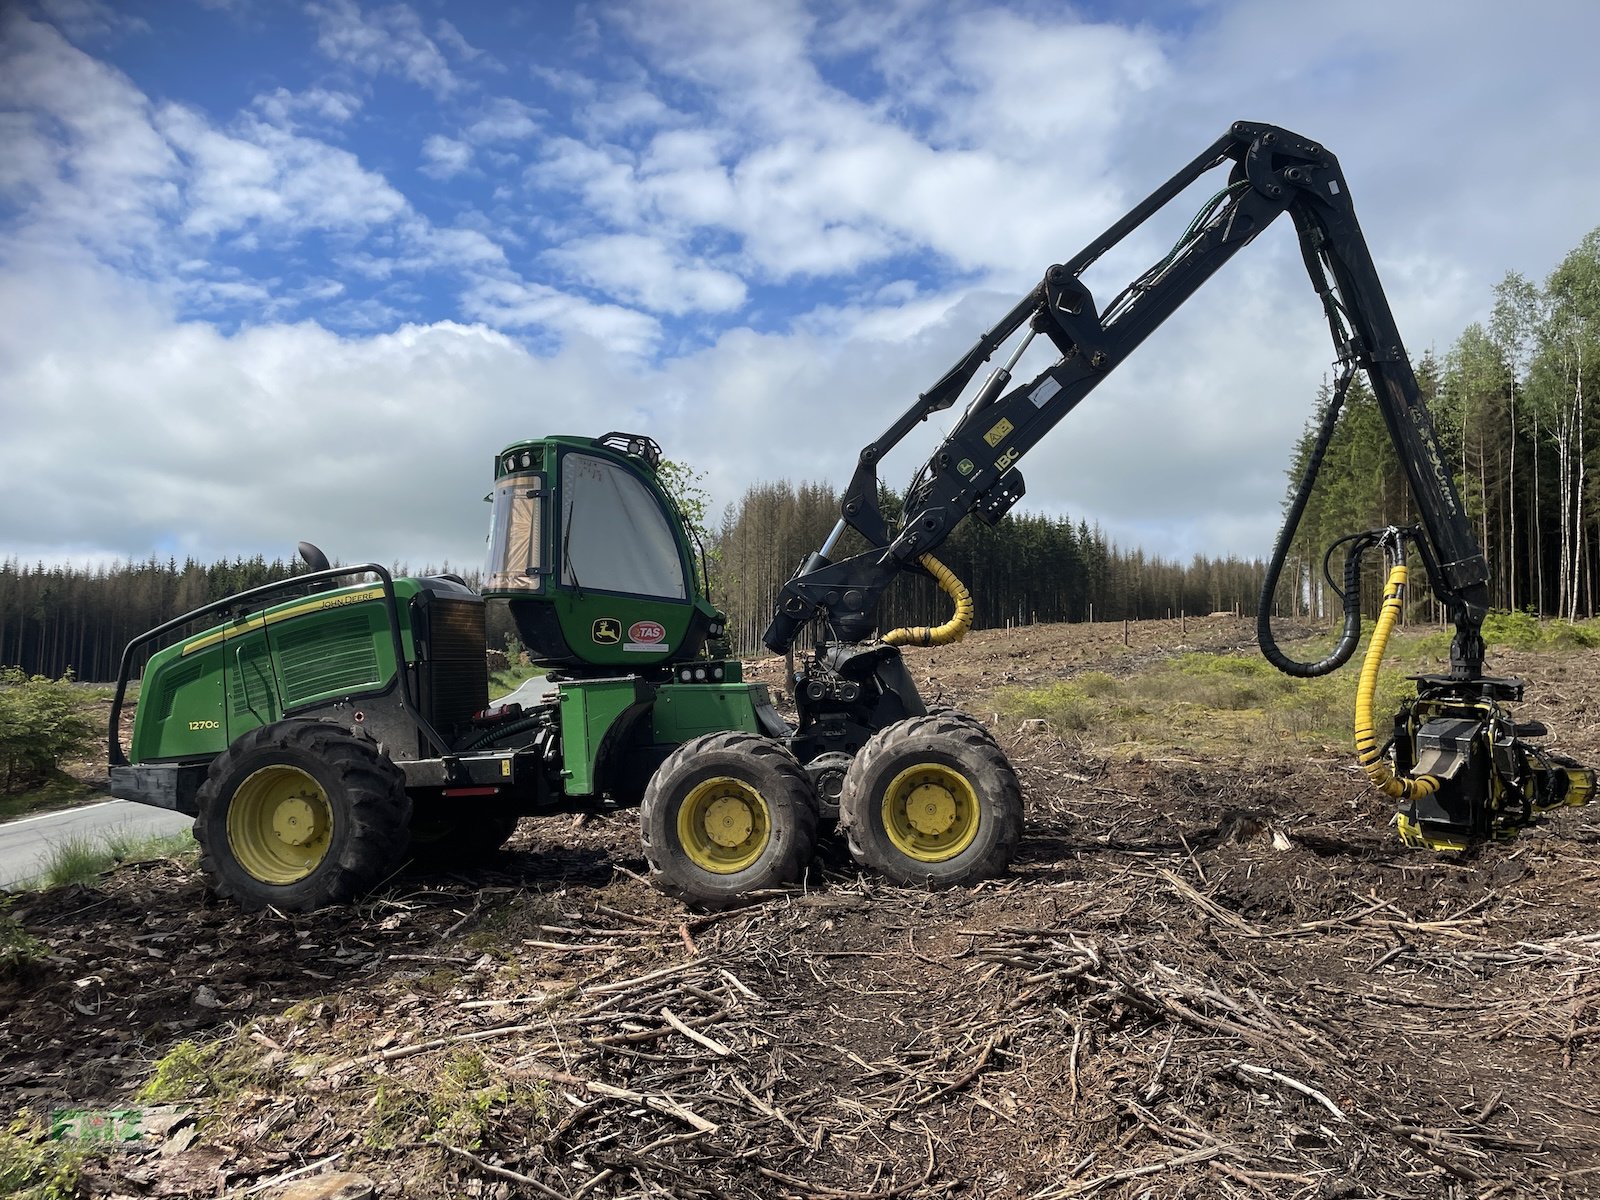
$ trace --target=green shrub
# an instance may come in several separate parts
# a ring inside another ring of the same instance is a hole
[[[68,676],[56,681],[42,676],[29,676],[16,667],[0,667],[0,794],[19,791],[45,779],[55,772],[65,757],[90,753],[102,731],[93,714],[78,696]]]
[[[47,948],[43,942],[31,935],[9,911],[13,898],[8,898],[0,903],[0,981],[21,977],[46,954]]]
[[[0,1130],[0,1196],[21,1200],[67,1200],[80,1194],[79,1181],[81,1155],[57,1142],[51,1141],[40,1123],[24,1111]]]

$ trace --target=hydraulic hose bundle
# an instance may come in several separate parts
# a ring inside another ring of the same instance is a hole
[[[1303,663],[1289,658],[1277,645],[1271,626],[1271,612],[1280,577],[1324,457],[1337,426],[1338,414],[1355,371],[1348,364],[1340,375],[1323,415],[1315,442],[1288,509],[1269,563],[1258,603],[1257,638],[1264,657],[1279,671],[1299,679],[1326,675],[1347,663],[1360,642],[1361,626],[1359,599],[1360,556],[1370,542],[1354,545],[1346,559],[1343,588],[1333,587],[1343,604],[1343,628],[1340,642],[1326,658],[1314,663]]]

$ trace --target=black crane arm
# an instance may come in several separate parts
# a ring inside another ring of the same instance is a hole
[[[774,652],[787,652],[804,626],[820,616],[841,642],[861,642],[872,636],[875,606],[894,579],[940,545],[968,513],[995,524],[1025,493],[1017,462],[1209,278],[1282,213],[1290,212],[1311,280],[1322,301],[1341,364],[1366,371],[1415,499],[1421,527],[1416,538],[1435,594],[1453,615],[1457,630],[1451,673],[1476,679],[1482,665],[1481,623],[1488,606],[1488,568],[1447,468],[1335,156],[1316,143],[1270,124],[1239,122],[1071,260],[1048,269],[1040,283],[878,438],[864,449],[841,504],[840,523],[821,551],[809,557],[783,589],[763,641]],[[1173,251],[1133,281],[1102,310],[1080,278],[1085,270],[1203,174],[1232,161],[1228,183],[1201,211]],[[918,422],[953,405],[995,351],[1026,325],[1030,332],[1006,365],[993,372],[913,482],[898,529],[890,529],[878,506],[878,463]],[[1061,356],[1043,372],[1010,389],[1010,369],[1038,334],[1052,342]],[[870,549],[836,563],[826,557],[846,524],[863,536]]]

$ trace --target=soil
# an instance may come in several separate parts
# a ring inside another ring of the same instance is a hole
[[[841,846],[827,844],[804,889],[715,915],[691,912],[645,885],[634,814],[524,820],[511,846],[470,876],[405,875],[360,905],[306,916],[243,915],[212,898],[192,867],[166,861],[122,866],[94,886],[15,896],[8,911],[47,953],[0,987],[0,1109],[129,1108],[161,1057],[194,1062],[156,1135],[85,1160],[84,1191],[97,1196],[268,1195],[322,1173],[355,1172],[381,1197],[1030,1197],[1580,1197],[1600,1195],[1600,805],[1558,811],[1514,839],[1457,856],[1405,851],[1388,828],[1390,809],[1346,758],[1296,752],[1268,771],[1189,759],[1109,761],[1034,726],[994,729],[1024,782],[1028,828],[1011,874],[980,886],[937,893],[892,887],[856,871]],[[1179,649],[1231,649],[1252,643],[1247,621],[1210,619],[1113,625],[994,630],[912,661],[919,685],[988,719],[992,690],[1095,670],[1122,671]],[[1600,651],[1494,657],[1495,669],[1533,680],[1523,716],[1546,720],[1564,751],[1600,761]],[[781,679],[780,662],[750,664],[751,678]]]

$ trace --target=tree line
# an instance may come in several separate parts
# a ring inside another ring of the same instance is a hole
[[[1539,286],[1513,271],[1495,287],[1489,320],[1470,324],[1441,357],[1429,351],[1415,365],[1420,389],[1431,413],[1443,453],[1491,569],[1492,604],[1500,608],[1575,619],[1594,615],[1600,588],[1600,414],[1593,397],[1600,360],[1600,233],[1588,233]],[[1322,547],[1354,530],[1417,523],[1415,507],[1373,395],[1360,376],[1352,387],[1295,545],[1299,587],[1286,582],[1279,600],[1296,595],[1317,611],[1330,603],[1321,568]],[[1300,442],[1290,474],[1298,479],[1315,439],[1314,416]]]
[[[1492,569],[1495,606],[1575,619],[1594,614],[1600,585],[1600,407],[1592,398],[1600,365],[1600,233],[1591,231],[1540,285],[1510,272],[1495,289],[1489,319],[1468,326],[1441,357],[1428,351],[1414,365],[1445,456]],[[1162,617],[1230,609],[1253,614],[1264,570],[1261,561],[1197,557],[1185,564],[1112,544],[1099,529],[1064,516],[1018,513],[991,527],[965,520],[938,553],[974,594],[978,628],[1024,623]],[[55,677],[70,669],[83,679],[113,679],[124,646],[132,637],[187,610],[301,570],[298,564],[255,557],[207,564],[173,559],[83,567],[0,561],[0,664]],[[728,613],[736,651],[754,652],[778,591],[804,557],[821,545],[838,517],[839,496],[830,484],[780,481],[755,484],[710,527],[692,472],[672,463],[669,481],[704,534],[712,562],[712,593]],[[1349,393],[1275,601],[1276,611],[1326,616],[1336,608],[1322,573],[1323,549],[1348,532],[1417,521],[1403,472],[1370,389],[1359,375]],[[927,578],[909,575],[893,587],[880,614],[880,626],[939,624],[950,603]],[[1288,474],[1298,480],[1315,439],[1316,415],[1309,420]],[[503,614],[490,613],[490,645],[500,645],[511,629]],[[880,502],[892,517],[899,500],[886,492]],[[847,539],[834,557],[852,552]]]
[[[1010,514],[992,528],[974,519],[961,523],[935,554],[973,594],[976,629],[1053,622],[1135,619],[1201,614],[1224,609],[1254,613],[1264,569],[1260,560],[1204,558],[1183,565],[1116,546],[1098,528],[1062,515]],[[779,481],[751,485],[738,503],[725,509],[719,528],[709,535],[714,596],[730,618],[730,634],[736,653],[755,653],[779,592],[804,558],[821,546],[839,517],[840,497],[829,484]],[[948,618],[952,604],[929,578],[907,573],[892,586],[878,612],[880,630],[902,625],[938,625]],[[836,562],[866,548],[858,537],[847,532],[831,556]],[[898,514],[899,498],[883,491],[879,504],[891,520]]]

